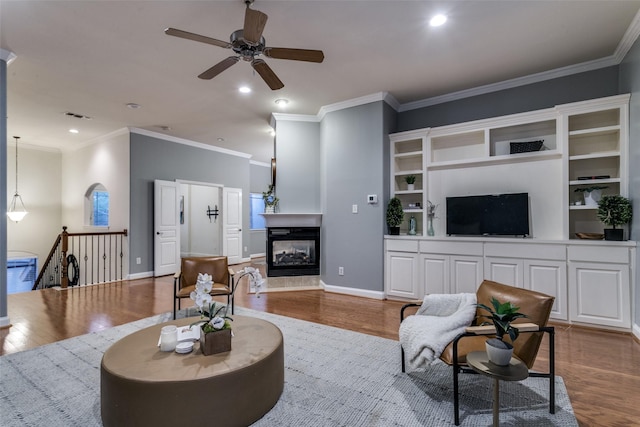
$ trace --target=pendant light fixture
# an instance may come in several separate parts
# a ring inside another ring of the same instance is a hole
[[[26,216],[28,212],[27,212],[21,197],[18,192],[18,142],[21,137],[15,136],[14,137],[16,140],[16,166],[15,170],[16,174],[15,185],[16,189],[8,210],[7,215],[12,221],[19,222]]]

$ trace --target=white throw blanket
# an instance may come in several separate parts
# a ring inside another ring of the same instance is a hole
[[[476,294],[467,293],[459,294],[434,294],[425,296],[422,305],[414,315],[408,317],[400,324],[399,338],[410,369],[414,370],[424,365],[430,364],[440,356],[445,347],[466,329],[472,323],[476,313]]]

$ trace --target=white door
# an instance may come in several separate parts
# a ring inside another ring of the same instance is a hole
[[[169,181],[155,180],[154,185],[154,276],[161,276],[175,273],[179,268],[180,258],[179,241],[179,210],[178,199],[179,187],[177,183]]]
[[[228,188],[224,187],[223,192],[223,255],[228,256],[228,264],[237,264],[242,262],[242,189]]]

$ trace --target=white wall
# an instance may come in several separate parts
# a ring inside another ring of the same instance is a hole
[[[129,133],[127,129],[104,136],[89,145],[73,151],[62,153],[62,193],[60,199],[62,203],[62,219],[61,224],[67,226],[69,232],[105,231],[103,227],[91,227],[85,225],[84,216],[84,200],[87,189],[95,183],[101,183],[109,193],[110,200],[109,221],[108,231],[121,231],[129,228],[130,198],[130,174]],[[124,275],[128,274],[128,239],[125,239],[124,250]]]
[[[38,256],[38,268],[40,268],[51,248],[58,234],[62,231],[61,226],[61,163],[62,156],[60,152],[39,149],[20,143],[18,156],[19,164],[18,190],[29,213],[22,221],[18,223],[7,221],[7,248],[9,258],[15,250],[34,253]],[[15,189],[15,142],[9,142],[7,150],[7,206],[11,202]]]

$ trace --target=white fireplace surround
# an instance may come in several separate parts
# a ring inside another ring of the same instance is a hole
[[[322,213],[264,213],[260,214],[265,218],[266,226],[267,228],[280,227],[320,227],[322,220]]]

